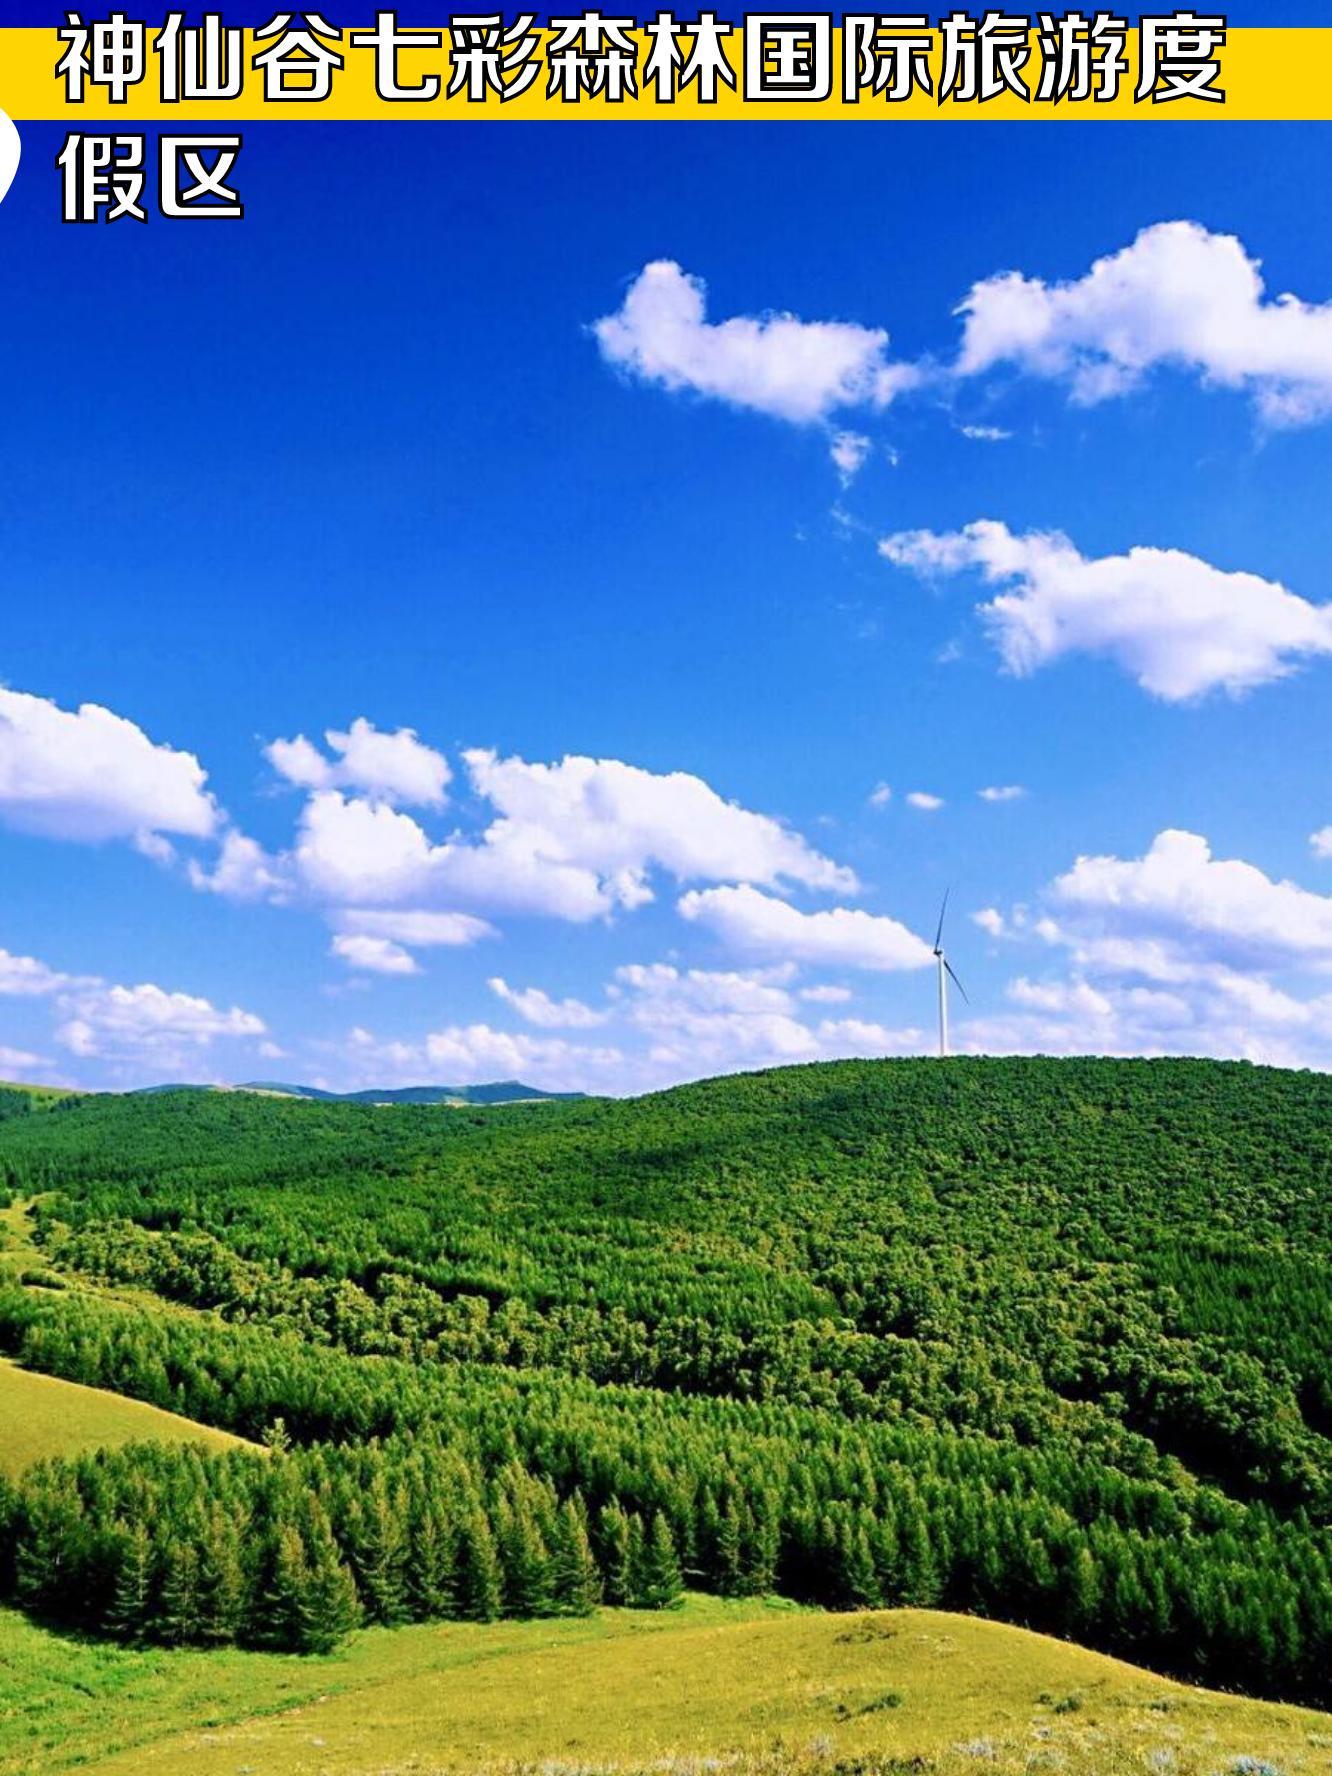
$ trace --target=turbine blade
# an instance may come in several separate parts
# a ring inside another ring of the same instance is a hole
[[[934,948],[934,954],[938,954],[940,950],[946,910],[951,890],[951,885],[945,892],[941,906]]]
[[[969,1004],[969,997],[952,967],[945,958],[943,962],[943,966],[962,996],[963,1000]]]

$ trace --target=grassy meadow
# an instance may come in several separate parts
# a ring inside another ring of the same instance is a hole
[[[0,1613],[0,1773],[39,1776],[76,1767],[105,1776],[418,1776],[435,1770],[680,1771],[735,1767],[738,1776],[812,1776],[857,1770],[936,1772],[1062,1770],[1072,1776],[1144,1773],[1202,1776],[1277,1769],[1285,1776],[1332,1769],[1332,1717],[1188,1688],[1101,1655],[1021,1630],[940,1612],[906,1610],[837,1616],[759,1600],[729,1601],[691,1595],[677,1612],[606,1611],[581,1621],[433,1625],[361,1632],[337,1654],[316,1660],[258,1653],[139,1650],[58,1638],[8,1612]]]
[[[105,1391],[26,1371],[0,1358],[0,1475],[16,1476],[37,1461],[53,1456],[72,1457],[99,1449],[147,1441],[200,1445],[219,1451],[247,1446],[242,1439],[158,1408]]]

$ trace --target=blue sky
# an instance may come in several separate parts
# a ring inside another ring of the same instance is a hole
[[[928,940],[944,887],[954,885],[949,951],[973,1003],[954,1007],[957,1047],[1224,1053],[1323,1066],[1332,1055],[1332,863],[1310,839],[1328,825],[1332,384],[1332,238],[1309,208],[1332,168],[1328,126],[247,127],[240,226],[59,227],[52,126],[24,126],[24,163],[2,207],[5,470],[0,482],[0,1072],[112,1087],[168,1077],[318,1079],[335,1086],[506,1077],[610,1091],[820,1054],[914,1052],[935,1039]],[[1102,286],[1084,283],[1095,260],[1131,250]],[[958,306],[979,285],[967,361]],[[993,279],[1020,271],[1016,318]],[[93,703],[123,725],[69,715]]]

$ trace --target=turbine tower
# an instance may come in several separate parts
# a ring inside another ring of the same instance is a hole
[[[949,963],[943,945],[943,933],[946,910],[951,889],[945,891],[941,907],[933,952],[936,962],[938,989],[939,1050],[940,1058],[946,1058],[949,1052],[948,1023],[947,982],[950,977],[964,1000],[970,1003],[959,979]]]

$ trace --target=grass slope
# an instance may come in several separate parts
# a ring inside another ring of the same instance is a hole
[[[241,1439],[167,1411],[105,1391],[26,1371],[0,1358],[0,1474],[13,1477],[38,1460],[50,1457],[71,1457],[97,1449],[139,1441],[199,1443],[217,1451],[248,1446]]]
[[[868,1756],[902,1761],[887,1768],[1013,1772],[1032,1768],[1032,1757],[1072,1773],[1169,1770],[1178,1776],[1230,1771],[1244,1758],[1265,1760],[1291,1775],[1332,1766],[1332,1718],[1312,1712],[1187,1689],[1108,1658],[1024,1631],[938,1612],[904,1611],[837,1617],[768,1604],[695,1598],[666,1616],[607,1611],[588,1621],[428,1627],[366,1632],[333,1658],[303,1661],[265,1654],[131,1651],[59,1640],[13,1615],[0,1612],[0,1673],[11,1699],[0,1711],[0,1773],[27,1776],[80,1766],[103,1776],[231,1776],[244,1769],[271,1776],[377,1776],[551,1761],[566,1768],[657,1766],[660,1760],[739,1756],[742,1763],[832,1770],[836,1761]]]

